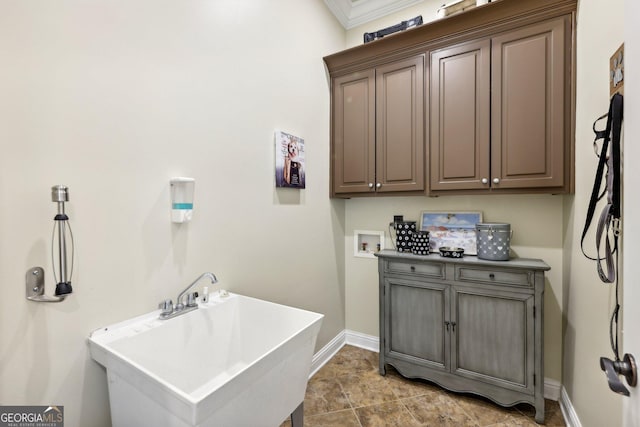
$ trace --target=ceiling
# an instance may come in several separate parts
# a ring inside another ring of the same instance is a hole
[[[413,5],[420,3],[425,0],[323,0],[345,29],[350,29],[379,18]]]

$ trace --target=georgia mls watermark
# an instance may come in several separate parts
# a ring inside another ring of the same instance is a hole
[[[64,427],[64,406],[34,406],[26,405],[24,406],[0,406],[0,427]]]

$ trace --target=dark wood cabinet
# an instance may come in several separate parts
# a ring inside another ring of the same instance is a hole
[[[385,250],[379,253],[380,333],[379,374],[386,375],[386,364],[391,364],[405,377],[428,379],[450,390],[476,393],[507,407],[524,401],[536,407],[536,422],[544,422],[543,309],[544,273],[550,267],[541,260],[515,259],[508,261],[485,261],[472,257],[460,259],[442,258],[438,255],[420,256]]]
[[[347,193],[361,193],[370,191],[369,184],[375,182],[375,70],[366,70],[334,79],[332,101],[333,105],[332,136],[332,193],[336,194]]]
[[[569,178],[565,178],[565,170],[571,170],[567,150],[570,140],[570,95],[567,91],[571,80],[570,67],[571,57],[570,16],[564,16],[504,33],[491,39],[492,57],[491,144],[492,148],[490,185],[497,188],[555,188],[562,191],[568,190]]]
[[[430,139],[430,190],[439,190],[484,189],[490,172],[490,65],[491,53],[489,40],[482,40],[435,51],[431,54]]]
[[[338,197],[384,194],[422,195],[491,193],[565,193],[574,191],[574,41],[576,0],[501,0],[325,57],[332,83],[331,196]]]
[[[441,49],[431,53],[431,88],[430,190],[434,192],[445,190],[502,190],[543,189],[556,192],[570,191],[570,177],[564,172],[571,170],[569,146],[570,96],[566,90],[570,85],[570,17],[567,15],[502,33],[493,37]]]
[[[370,69],[353,73],[333,79],[332,109],[333,113],[332,144],[332,195],[349,195],[400,192],[423,192],[425,187],[424,164],[424,54]]]

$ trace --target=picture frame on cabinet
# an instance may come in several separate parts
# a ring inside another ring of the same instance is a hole
[[[482,212],[457,212],[435,211],[422,211],[420,218],[420,230],[425,231],[429,231],[430,247],[430,252],[437,252],[440,247],[455,247],[464,248],[464,255],[477,255],[477,238],[475,225],[482,222]]]
[[[275,177],[276,187],[304,189],[306,186],[305,161],[305,143],[303,138],[284,132],[277,130],[275,133]]]

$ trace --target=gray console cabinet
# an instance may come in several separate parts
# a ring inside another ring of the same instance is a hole
[[[521,402],[529,403],[536,408],[536,422],[544,423],[543,315],[544,272],[551,268],[541,260],[521,259],[500,262],[479,260],[475,257],[456,259],[443,258],[436,254],[419,256],[386,250],[379,253],[380,319],[380,375],[386,375],[386,364],[390,364],[406,377],[430,380],[449,390],[461,392],[469,392],[484,396],[503,406],[511,406]]]

